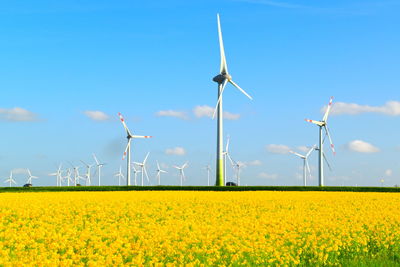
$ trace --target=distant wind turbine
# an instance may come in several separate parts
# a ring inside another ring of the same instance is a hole
[[[331,146],[332,151],[334,155],[336,154],[329,130],[327,126],[327,122],[330,110],[331,110],[333,99],[331,96],[328,106],[324,115],[321,121],[317,121],[308,119],[306,119],[306,121],[314,124],[318,126],[319,126],[319,145],[318,149],[319,153],[319,157],[318,161],[319,165],[319,186],[324,186],[324,180],[323,161],[324,156],[323,147],[324,139],[322,135],[323,135],[323,128],[325,131],[325,135],[327,135]]]
[[[120,166],[119,172],[114,175],[116,177],[118,177],[119,186],[121,186],[121,179],[124,179],[124,176],[122,172],[122,167]]]
[[[56,172],[54,173],[50,173],[49,176],[56,176],[57,186],[61,186],[62,173],[61,168],[62,168],[62,164],[60,164]]]
[[[130,167],[131,161],[130,163],[131,157],[131,139],[134,138],[150,138],[153,136],[144,136],[132,135],[129,129],[126,124],[124,119],[121,113],[118,113],[120,120],[123,125],[126,132],[128,141],[127,144],[126,148],[123,155],[123,160],[127,155],[127,184],[128,186],[131,185],[131,178],[130,180],[131,174],[131,165]]]
[[[100,163],[97,158],[95,154],[93,152],[93,156],[95,160],[98,174],[98,184],[100,187],[101,183],[101,168],[106,164],[104,163]]]
[[[311,171],[308,162],[308,158],[312,152],[313,151],[318,147],[315,145],[304,155],[298,153],[290,150],[289,152],[303,159],[303,185],[306,186],[307,186],[307,169],[310,177],[311,177]]]
[[[9,187],[12,187],[12,184],[16,184],[15,185],[17,184],[15,180],[13,178],[13,173],[11,170],[9,178],[6,180],[5,179],[5,183],[9,183]]]
[[[209,164],[205,166],[205,168],[207,171],[207,185],[210,186],[210,177],[211,167]]]
[[[37,179],[38,177],[37,176],[33,176],[28,168],[27,171],[29,175],[27,182],[27,184],[32,184],[32,179]]]
[[[139,163],[141,162],[133,162],[141,168],[141,185],[144,186],[144,174],[146,177],[148,182],[150,183],[150,181],[147,173],[146,166],[146,162],[150,152],[148,152],[143,162]]]
[[[81,160],[82,163],[86,166],[87,170],[85,176],[86,181],[86,185],[89,186],[91,185],[91,169],[94,165],[95,164],[90,164],[90,165]]]
[[[176,166],[172,166],[175,168],[179,170],[180,176],[180,184],[182,187],[183,183],[183,179],[184,181],[185,179],[184,169],[188,166],[188,162],[186,162],[186,163],[181,166],[182,167]]]
[[[158,161],[156,161],[157,163],[157,176],[158,184],[159,186],[161,182],[160,179],[161,181],[160,175],[161,177],[161,173],[167,173],[167,171],[161,169]]]
[[[220,73],[212,79],[213,81],[218,83],[218,99],[215,111],[214,110],[213,119],[217,113],[217,146],[216,179],[216,186],[225,186],[224,175],[224,168],[223,145],[223,101],[222,101],[224,89],[228,82],[230,83],[250,99],[253,98],[248,94],[233,81],[231,76],[228,72],[228,69],[225,55],[221,29],[220,22],[219,14],[217,14],[218,32],[219,37],[220,53],[221,62],[220,63]]]

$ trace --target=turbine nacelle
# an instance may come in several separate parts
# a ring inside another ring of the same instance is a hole
[[[225,80],[231,81],[232,77],[231,75],[227,74],[219,74],[213,78],[213,81],[219,83],[217,84],[222,84],[226,81]]]

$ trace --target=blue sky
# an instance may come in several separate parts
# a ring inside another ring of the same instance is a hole
[[[39,176],[37,185],[55,184],[55,178],[48,175],[59,163],[93,161],[91,154],[95,153],[106,165],[103,170],[103,184],[114,184],[118,181],[112,176],[124,163],[121,159],[126,141],[124,131],[116,113],[123,113],[132,132],[142,135],[153,135],[154,139],[134,141],[133,161],[141,161],[150,150],[148,173],[154,184],[156,159],[170,172],[162,177],[166,184],[178,184],[178,172],[170,166],[188,161],[186,184],[206,184],[206,171],[202,168],[211,161],[213,172],[216,147],[216,121],[210,120],[208,109],[216,104],[217,86],[211,80],[219,71],[219,54],[216,13],[220,13],[228,66],[234,80],[254,98],[252,102],[230,85],[224,95],[224,110],[229,112],[224,131],[231,136],[231,154],[233,158],[246,164],[241,176],[242,184],[257,185],[301,185],[301,160],[286,152],[291,149],[301,152],[301,146],[311,146],[317,142],[318,128],[305,122],[304,118],[321,119],[323,109],[331,95],[335,97],[329,124],[337,152],[336,157],[325,148],[333,170],[326,172],[326,185],[379,185],[382,178],[386,185],[400,184],[399,154],[400,144],[398,140],[400,108],[399,89],[400,1],[288,1],[238,0],[229,1],[152,1],[148,3],[121,1],[9,1],[0,7],[0,48],[1,52],[0,77],[0,126],[1,132],[0,177],[6,178],[14,168],[17,184],[22,185],[27,178],[22,168],[30,168],[33,174]],[[310,184],[316,184],[317,154],[309,158],[314,173]],[[185,153],[167,154],[166,150],[181,152]],[[230,169],[228,177],[234,176]]]

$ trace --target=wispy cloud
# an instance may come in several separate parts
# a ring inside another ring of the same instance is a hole
[[[194,115],[198,118],[207,117],[212,118],[214,112],[214,108],[210,106],[206,105],[201,105],[203,106],[196,106],[193,110]],[[223,114],[224,119],[231,120],[236,120],[240,118],[240,114],[236,114],[225,111]]]
[[[187,113],[182,111],[168,110],[164,110],[156,112],[156,116],[161,117],[173,117],[185,120],[189,119]]]
[[[182,147],[176,147],[174,148],[169,148],[165,150],[165,154],[170,155],[177,155],[181,156],[186,154],[186,152],[184,148]]]
[[[380,149],[371,144],[361,140],[355,140],[350,142],[346,145],[346,148],[351,151],[362,153],[375,153],[380,151]]]
[[[39,121],[39,117],[37,114],[27,110],[19,107],[15,107],[15,108],[6,109],[2,108],[0,108],[0,120],[4,121],[15,122],[26,122]]]
[[[92,120],[97,121],[106,121],[110,119],[110,117],[108,115],[101,111],[84,111],[83,113],[89,118]]]
[[[385,175],[389,177],[390,175],[391,177],[393,173],[392,169],[388,169],[385,171]]]
[[[288,146],[280,144],[270,144],[266,146],[266,150],[271,153],[276,154],[288,154],[291,149]]]
[[[380,106],[360,105],[355,103],[351,103],[339,102],[333,104],[331,111],[331,115],[356,115],[364,113],[375,113],[387,115],[392,116],[400,116],[400,101],[387,101],[384,105]],[[321,113],[325,113],[327,106],[325,106],[321,109]]]

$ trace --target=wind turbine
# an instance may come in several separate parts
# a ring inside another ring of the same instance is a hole
[[[118,113],[120,120],[122,123],[127,134],[127,138],[128,140],[126,148],[123,155],[123,161],[126,156],[127,156],[127,184],[128,186],[131,185],[131,178],[130,180],[131,174],[131,168],[130,164],[131,156],[131,148],[130,146],[132,137],[133,138],[150,138],[153,136],[144,136],[132,135],[129,129],[126,124],[124,119],[121,113]]]
[[[73,177],[74,175],[73,182],[75,187],[78,184],[80,184],[79,179],[84,177],[80,176],[79,172],[79,168],[81,167],[77,166],[73,166],[73,165],[70,161],[69,163],[73,169],[73,174],[74,172]]]
[[[6,180],[5,179],[5,183],[9,183],[9,187],[12,187],[12,184],[16,184],[15,185],[17,184],[15,180],[13,178],[13,173],[11,170],[9,178]]]
[[[61,186],[62,173],[61,168],[62,168],[62,164],[60,164],[58,170],[54,173],[50,173],[49,176],[56,176],[57,184],[57,186]]]
[[[143,187],[144,183],[144,175],[145,173],[148,182],[150,183],[150,181],[147,173],[146,166],[146,162],[150,152],[148,152],[143,162],[141,163],[135,162],[133,162],[141,168],[141,184]]]
[[[100,163],[97,158],[95,154],[93,152],[93,156],[95,160],[97,168],[99,169],[97,169],[98,175],[98,184],[100,187],[101,183],[101,168],[106,164],[104,163]]]
[[[183,180],[185,180],[184,167],[185,169],[188,165],[188,162],[186,162],[186,163],[181,166],[182,167],[176,166],[172,166],[175,168],[179,170],[180,176],[180,184],[182,187],[183,183]]]
[[[159,163],[157,160],[157,175],[158,185],[160,185],[160,179],[161,173],[167,173],[167,171],[161,169],[159,165]]]
[[[91,185],[91,168],[95,165],[93,164],[90,165],[81,160],[82,163],[86,166],[87,170],[86,175],[85,173],[86,185],[89,186]]]
[[[124,176],[122,172],[122,167],[120,166],[119,172],[114,175],[116,177],[118,177],[119,185],[120,187],[121,183],[121,178],[124,179]]]
[[[227,170],[225,169],[227,168],[226,159],[229,158],[229,159],[232,163],[232,160],[229,153],[230,136],[228,135],[227,137],[227,141],[225,149],[225,151],[223,151],[224,165],[224,180],[226,181]]]
[[[306,183],[307,178],[307,174],[306,171],[308,170],[310,178],[311,176],[311,171],[308,162],[308,158],[312,152],[312,151],[316,149],[316,145],[315,145],[305,154],[307,155],[303,155],[296,152],[290,150],[289,152],[303,159],[303,180],[304,186],[307,186],[307,181]]]
[[[323,128],[325,131],[325,133],[328,137],[332,151],[334,155],[336,154],[329,130],[327,126],[327,122],[330,110],[331,110],[333,99],[331,96],[328,106],[324,115],[321,121],[317,121],[308,119],[305,121],[310,122],[318,126],[319,126],[319,146],[317,150],[319,151],[319,160],[318,158],[319,166],[319,186],[324,186],[324,177],[323,164],[323,160],[324,156],[323,147],[325,136],[323,137]]]
[[[231,158],[231,162],[234,168],[236,173],[237,185],[240,186],[240,169],[245,166],[245,164],[238,161],[239,162],[234,162]]]
[[[66,176],[62,177],[67,180],[67,186],[70,186],[70,182],[74,183],[72,182],[74,182],[71,177],[71,170],[69,167],[66,171]]]
[[[224,177],[224,170],[223,147],[223,103],[222,98],[225,87],[228,82],[234,86],[241,92],[249,98],[252,99],[252,97],[248,94],[233,81],[231,76],[228,72],[223,43],[219,14],[217,14],[218,32],[219,37],[220,53],[221,60],[220,65],[220,73],[212,79],[214,82],[218,83],[218,99],[216,107],[213,115],[213,119],[217,113],[217,142],[216,177],[216,186],[225,186]]]
[[[27,171],[29,175],[27,182],[27,184],[32,184],[32,179],[37,179],[38,177],[37,176],[33,176],[28,168]]]

